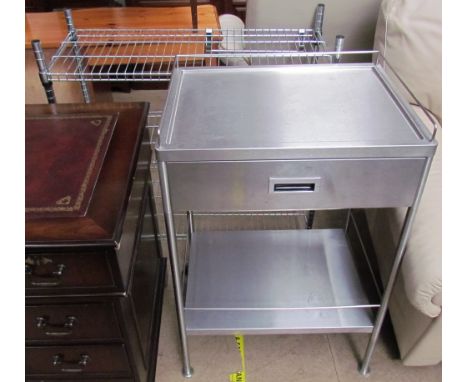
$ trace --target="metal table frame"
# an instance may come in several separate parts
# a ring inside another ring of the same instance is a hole
[[[169,186],[168,170],[166,161],[159,159],[158,165],[167,234],[177,313],[183,360],[183,376],[191,377],[193,370],[190,363],[187,336],[187,331],[184,308],[184,283],[181,277],[174,218],[174,213],[171,198],[172,191]],[[412,205],[408,207],[403,226],[400,235],[399,240],[390,274],[381,296],[381,302],[377,312],[372,332],[359,370],[362,375],[368,374],[371,360],[382,326],[396,279],[402,262],[417,210],[419,206],[432,161],[432,156],[427,156],[424,161],[423,171],[418,183],[416,196]],[[415,101],[422,109],[433,125],[433,130],[430,141],[434,141],[438,125],[434,119],[425,109],[411,92],[398,75],[394,73],[397,78]],[[194,232],[194,223],[192,211],[187,211],[187,215],[189,231],[189,241]],[[381,55],[376,57],[392,71],[392,69]]]
[[[188,378],[192,376],[193,370],[191,366],[189,354],[185,320],[183,288],[181,277],[177,246],[177,240],[175,228],[174,217],[170,199],[170,195],[171,191],[169,187],[166,162],[160,161],[158,164],[164,210],[164,217],[166,226],[171,268],[171,272],[173,281],[176,306],[183,361],[183,375]],[[365,354],[359,370],[362,375],[367,375],[369,372],[369,367],[371,360],[382,326],[384,319],[388,309],[388,305],[404,254],[416,214],[423,192],[431,164],[433,158],[428,158],[425,163],[424,170],[418,189],[416,200],[412,206],[408,208],[403,225],[390,274],[381,299],[381,304],[376,317],[373,331],[369,340]],[[189,239],[194,230],[193,213],[188,211]]]

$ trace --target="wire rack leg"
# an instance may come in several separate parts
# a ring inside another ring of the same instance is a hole
[[[39,77],[42,84],[44,88],[48,103],[51,104],[56,103],[55,93],[53,87],[52,81],[49,79],[47,74],[48,72],[43,51],[41,44],[39,40],[32,40],[32,47],[36,62],[39,72]]]
[[[337,53],[333,57],[333,62],[335,63],[339,63],[341,60],[341,54],[339,54],[339,52],[343,51],[344,43],[344,36],[342,35],[337,35],[335,41],[335,50]]]
[[[364,358],[360,368],[360,373],[366,376],[369,372],[369,364],[375,348],[388,307],[388,305],[404,254],[414,220],[422,195],[431,164],[432,158],[427,158],[424,172],[419,185],[417,195],[413,206],[409,207],[405,219],[395,257],[386,287],[385,288],[375,322],[373,331],[369,340]]]
[[[205,30],[205,52],[206,54],[210,54],[212,51],[212,46],[213,30],[210,28],[209,28]]]
[[[325,6],[323,3],[319,3],[321,4],[318,4],[315,11],[313,27],[315,32],[320,35],[320,38],[322,36],[323,32],[322,27],[323,29]]]
[[[68,30],[70,34],[70,39],[73,43],[73,51],[76,58],[77,68],[79,75],[80,80],[80,84],[83,96],[85,103],[90,103],[91,101],[88,88],[87,83],[84,79],[83,72],[84,72],[82,64],[82,58],[78,57],[80,56],[79,47],[77,43],[76,30],[73,21],[72,15],[70,9],[65,9],[64,12],[65,17]]]
[[[163,205],[169,251],[169,256],[173,281],[177,315],[178,319],[180,337],[182,350],[183,362],[183,374],[186,378],[190,378],[193,374],[193,370],[190,365],[187,337],[185,322],[182,289],[179,264],[177,250],[177,241],[170,197],[167,173],[166,162],[159,162],[158,164]]]

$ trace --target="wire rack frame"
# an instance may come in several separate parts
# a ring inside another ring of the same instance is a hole
[[[312,29],[130,29],[77,29],[68,34],[52,58],[46,70],[49,81],[169,81],[174,65],[186,67],[196,66],[245,65],[270,64],[317,63],[317,52],[322,52],[320,56],[330,59],[331,55],[325,55],[325,41]]]

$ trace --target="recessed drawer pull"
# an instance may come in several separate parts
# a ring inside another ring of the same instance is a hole
[[[269,177],[269,193],[275,194],[286,193],[284,194],[295,193],[311,193],[318,192],[321,179],[320,177],[302,178],[303,177],[293,178],[285,178]]]
[[[315,183],[299,183],[295,184],[289,183],[283,184],[279,183],[281,184],[275,184],[274,187],[274,192],[292,192],[296,191],[301,192],[311,192],[315,191]]]
[[[61,281],[60,279],[65,269],[66,268],[64,264],[58,264],[56,270],[49,273],[38,273],[33,265],[26,264],[25,269],[25,274],[31,278],[36,278],[31,281],[31,285],[36,286],[48,287],[52,286],[56,286],[60,285]]]
[[[57,354],[53,356],[53,366],[61,366],[61,371],[69,373],[76,373],[83,372],[85,368],[91,359],[89,355],[85,354],[80,354],[80,360],[76,361],[64,361],[64,354]]]
[[[72,330],[74,326],[75,326],[77,322],[77,318],[74,316],[66,316],[66,321],[61,324],[53,324],[49,322],[49,316],[36,316],[37,327],[40,329],[44,329],[47,336],[66,336],[72,334]],[[58,329],[56,330],[49,330],[51,329]]]

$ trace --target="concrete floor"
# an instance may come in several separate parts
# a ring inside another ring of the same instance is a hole
[[[290,382],[352,382],[356,381],[403,382],[434,382],[442,380],[442,365],[423,367],[404,367],[398,357],[398,349],[390,326],[387,322],[378,343],[371,364],[371,374],[363,378],[358,372],[358,365],[365,351],[369,335],[363,334],[299,335],[245,336],[246,380],[250,382],[269,382],[273,381]],[[241,370],[241,359],[233,336],[189,336],[189,346],[192,365],[194,369],[193,382],[229,381],[229,374]],[[168,284],[165,291],[157,365],[156,380],[160,382],[188,381],[182,377],[179,339],[171,280],[168,276]],[[114,101],[150,101],[152,110],[162,110],[167,91],[140,90],[129,93],[113,93]]]

